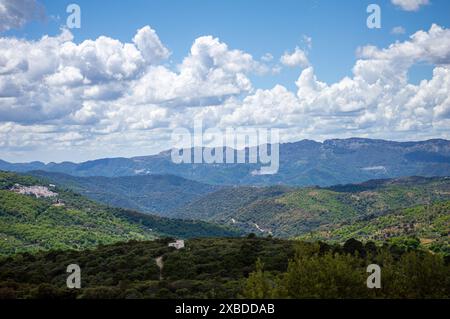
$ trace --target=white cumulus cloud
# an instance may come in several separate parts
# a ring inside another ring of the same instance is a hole
[[[422,6],[429,4],[429,0],[391,0],[392,3],[397,6],[406,11],[417,11]]]
[[[66,157],[68,151],[81,159],[110,156],[127,156],[154,152],[169,147],[170,133],[174,127],[192,127],[194,119],[203,119],[206,127],[252,126],[279,127],[283,141],[302,138],[318,139],[355,136],[396,139],[418,139],[436,137],[450,138],[450,30],[433,24],[427,31],[419,30],[404,41],[398,41],[386,47],[365,46],[358,49],[358,55],[351,74],[334,83],[326,83],[320,80],[304,52],[299,49],[285,55],[285,65],[302,66],[294,91],[278,83],[270,89],[255,89],[250,79],[252,75],[264,72],[265,65],[255,60],[249,53],[230,47],[216,37],[204,36],[194,39],[188,54],[176,65],[167,60],[171,53],[149,25],[138,30],[129,43],[105,36],[75,44],[71,33],[65,29],[56,37],[45,36],[34,41],[9,37],[0,37],[0,158],[9,159],[53,155],[55,160]],[[416,64],[429,65],[433,70],[431,77],[413,85],[407,74]]]
[[[164,66],[151,67],[141,79],[133,85],[133,97],[140,103],[158,103],[173,107],[202,106],[221,103],[228,97],[251,91],[252,86],[247,74],[262,72],[263,66],[253,59],[251,55],[239,50],[230,50],[226,44],[211,36],[204,36],[196,39],[192,45],[190,53],[177,68],[177,70],[170,70]]]
[[[296,47],[294,51],[291,53],[287,52],[280,58],[280,62],[284,65],[289,67],[293,67],[298,66],[305,67],[309,66],[309,62],[306,53],[298,47]]]

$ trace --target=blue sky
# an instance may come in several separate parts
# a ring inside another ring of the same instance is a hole
[[[138,29],[145,25],[149,25],[156,30],[162,41],[172,52],[171,60],[178,64],[188,52],[195,38],[205,35],[212,35],[219,38],[233,48],[238,48],[247,52],[258,58],[269,52],[275,57],[281,56],[286,50],[291,50],[296,46],[305,47],[303,36],[310,36],[313,40],[313,47],[309,52],[309,59],[314,66],[318,78],[328,83],[334,82],[351,73],[351,69],[356,59],[355,52],[359,46],[370,44],[385,47],[394,41],[406,39],[411,33],[421,29],[428,29],[433,22],[448,28],[450,21],[450,0],[432,0],[432,4],[421,7],[417,12],[405,11],[387,0],[381,1],[343,0],[294,0],[272,1],[248,0],[220,0],[216,1],[200,0],[141,0],[123,1],[119,0],[103,1],[84,0],[80,1],[61,1],[48,0],[40,2],[44,5],[48,17],[45,22],[33,22],[19,30],[12,30],[9,34],[32,39],[40,38],[44,34],[57,35],[67,16],[66,7],[72,3],[78,4],[82,11],[82,28],[73,30],[75,43],[105,35],[124,41],[129,41]],[[298,75],[298,70],[286,70],[277,76],[252,77],[256,87],[270,88],[278,82],[292,88]],[[380,5],[382,12],[382,29],[367,29],[366,22],[368,15],[365,8],[372,3]],[[413,70],[411,81],[416,82],[431,75],[431,67],[418,67]],[[391,29],[401,25],[407,33],[400,35],[391,34]]]
[[[356,137],[381,138],[395,140],[418,140],[450,137],[450,0],[391,0],[377,1],[345,0],[264,1],[250,0],[160,0],[104,1],[0,0],[0,159],[12,161],[79,161],[103,157],[146,155],[170,148],[170,133],[177,127],[192,127],[194,120],[201,118],[208,127],[252,126],[282,128],[282,141]],[[81,7],[81,29],[66,28],[66,8],[72,2]],[[368,5],[374,3],[381,7],[381,29],[369,29],[366,24]]]

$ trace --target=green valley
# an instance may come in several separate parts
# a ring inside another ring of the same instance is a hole
[[[54,249],[81,249],[92,248],[101,244],[108,244],[121,241],[153,239],[162,236],[171,236],[183,238],[218,236],[239,236],[238,232],[204,222],[170,219],[119,208],[114,208],[96,203],[78,194],[55,187],[44,180],[40,180],[33,177],[4,172],[0,172],[0,254],[9,254],[18,252]],[[29,191],[28,186],[36,188],[36,193],[42,191],[39,187],[53,191],[57,196],[46,197],[35,195],[28,195],[20,193]],[[22,188],[11,189],[18,185]]]
[[[422,204],[431,204],[441,201],[450,200],[450,178],[442,177],[429,178],[417,177],[370,181],[360,184],[339,185],[327,188],[314,187],[298,188],[288,188],[279,186],[267,187],[239,187],[221,190],[207,195],[177,210],[173,216],[192,219],[197,219],[239,227],[245,231],[284,237],[294,237],[327,227],[340,227],[375,216],[380,216],[396,209],[406,208]]]

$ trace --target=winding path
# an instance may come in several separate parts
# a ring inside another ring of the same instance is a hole
[[[164,257],[160,256],[156,258],[155,259],[156,263],[160,270],[159,280],[162,280],[163,279],[162,272],[164,265],[163,258]]]

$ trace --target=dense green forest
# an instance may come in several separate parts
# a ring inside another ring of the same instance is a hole
[[[134,211],[110,207],[96,203],[76,193],[56,187],[50,189],[59,195],[55,197],[42,197],[38,198],[32,195],[19,194],[10,190],[16,183],[25,186],[49,186],[47,181],[12,173],[0,172],[0,255],[26,251],[33,251],[45,249],[80,249],[91,248],[97,245],[132,240],[148,240],[163,236],[173,236],[182,238],[220,236],[240,236],[238,232],[204,222],[172,219],[140,213]]]
[[[186,248],[179,250],[167,246],[170,238],[139,242],[118,243],[84,251],[58,251],[18,254],[0,259],[0,298],[270,298],[274,297],[283,298],[450,298],[450,270],[449,259],[445,260],[441,254],[433,254],[416,248],[393,245],[376,246],[373,242],[362,243],[355,240],[349,240],[343,245],[332,245],[271,238],[261,238],[250,235],[245,238],[190,239],[186,241]],[[368,275],[365,268],[374,262],[381,267],[382,289],[367,289],[366,282]],[[70,264],[78,264],[81,268],[81,289],[66,289],[66,267]],[[156,257],[161,257],[163,261],[162,271],[157,267]]]
[[[450,260],[439,254],[435,254],[414,248],[400,246],[395,244],[378,246],[371,242],[364,243],[350,238],[343,246],[332,246],[318,242],[314,243],[305,243],[299,242],[296,246],[295,257],[289,261],[287,270],[280,273],[266,269],[263,260],[257,260],[256,269],[245,282],[243,296],[247,298],[293,298],[297,299],[308,298],[372,298],[395,299],[450,298]],[[366,283],[369,275],[367,267],[374,264],[380,266],[380,288],[369,289]]]

